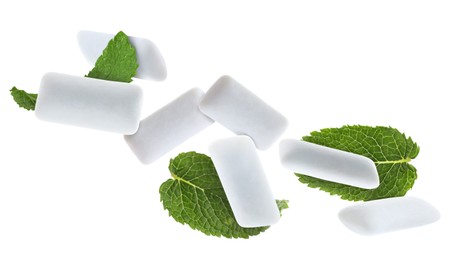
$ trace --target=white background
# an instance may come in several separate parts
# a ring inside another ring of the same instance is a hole
[[[73,3],[64,1],[4,1],[0,3],[0,209],[0,259],[158,259],[162,257],[207,259],[262,258],[309,259],[331,258],[374,259],[456,258],[457,204],[456,136],[458,129],[456,113],[458,107],[454,91],[458,85],[458,3],[454,1],[371,1],[241,1],[169,1],[144,3],[131,1],[100,3],[77,1]],[[91,68],[80,53],[75,39],[77,31],[82,29],[114,33],[121,30],[130,35],[149,38],[158,45],[167,63],[169,74],[165,82],[136,81],[145,91],[144,117],[191,87],[206,89],[222,74],[231,75],[289,118],[290,126],[283,137],[298,138],[320,128],[356,124],[393,126],[410,135],[421,147],[420,155],[412,163],[418,170],[418,181],[408,194],[424,198],[441,210],[442,220],[429,226],[372,237],[359,236],[346,229],[337,218],[338,210],[352,203],[306,187],[279,164],[277,143],[268,151],[260,154],[276,197],[290,200],[290,206],[280,222],[263,234],[248,240],[208,237],[174,221],[162,207],[158,191],[160,184],[169,178],[168,160],[181,152],[194,150],[205,153],[211,140],[232,135],[217,123],[151,165],[145,166],[138,162],[119,135],[37,121],[33,113],[17,108],[8,91],[13,85],[36,93],[42,75],[49,71],[83,75]]]

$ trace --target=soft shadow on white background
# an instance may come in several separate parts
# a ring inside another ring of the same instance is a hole
[[[362,259],[457,257],[452,238],[457,231],[455,150],[457,146],[456,95],[458,63],[458,4],[454,1],[389,1],[202,1],[148,1],[142,2],[128,1],[103,3],[51,1],[9,2],[0,4],[0,87],[0,259],[154,259],[159,257],[212,259],[259,258],[343,258]],[[263,234],[248,240],[233,240],[207,236],[175,222],[161,206],[158,191],[160,184],[169,178],[168,161],[179,153],[193,150],[206,153],[208,144],[214,139],[233,135],[217,123],[151,165],[140,165],[119,135],[37,121],[33,113],[18,108],[8,93],[12,85],[36,93],[42,74],[52,71],[84,76],[90,69],[76,44],[76,32],[82,29],[114,33],[121,30],[130,35],[149,38],[158,45],[167,63],[169,74],[165,82],[136,81],[145,91],[144,117],[190,88],[199,87],[205,90],[221,75],[229,74],[287,116],[291,124],[282,138],[298,138],[320,128],[356,124],[393,126],[411,136],[421,147],[420,155],[412,163],[418,170],[418,181],[409,193],[429,201],[441,211],[442,217],[439,222],[425,227],[372,237],[359,236],[346,229],[337,218],[337,211],[353,203],[301,185],[292,173],[282,168],[278,159],[278,146],[260,154],[276,197],[290,200],[290,209],[285,211],[281,221]]]

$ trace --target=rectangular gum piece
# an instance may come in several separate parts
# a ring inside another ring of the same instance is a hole
[[[137,131],[139,124],[142,102],[142,90],[137,85],[110,81],[74,76],[57,73],[47,73],[42,78],[35,110],[36,117],[42,120],[83,127],[123,134],[131,134]]]
[[[373,161],[366,157],[356,154],[303,141],[292,139],[285,139],[280,142],[279,150],[280,152],[280,159],[283,166],[291,171],[309,176],[334,182],[367,189],[372,189],[379,186],[379,178],[377,169]]]
[[[135,77],[140,79],[161,81],[166,79],[167,75],[167,71],[165,62],[157,46],[151,41],[149,39],[129,36],[129,40],[136,51],[137,61],[139,65]],[[77,39],[81,50],[86,59],[93,66],[109,42],[115,35],[111,34],[83,30],[83,31],[78,32]]]
[[[237,134],[246,135],[252,138],[257,147],[262,150],[268,149],[280,136],[286,129],[288,123],[286,118],[246,88],[229,76],[221,76],[208,91],[199,106],[201,111],[217,122],[221,124]]]
[[[255,145],[250,137],[243,135],[217,140],[209,148],[209,153],[212,159],[235,217],[237,222],[240,226],[248,228],[253,227],[267,226],[275,223],[280,219],[280,214],[258,155]]]
[[[438,210],[426,201],[415,197],[397,197],[395,198],[390,198],[358,203],[354,205],[346,207],[339,212],[339,218],[346,227],[355,232],[362,235],[374,235],[410,228],[416,227],[432,223],[440,219],[440,214]]]
[[[141,121],[138,131],[134,134],[125,136],[125,140],[133,152],[143,164],[150,164],[180,144],[211,125],[213,121],[198,110],[198,105],[205,93],[199,88],[193,88],[180,96],[165,106]]]

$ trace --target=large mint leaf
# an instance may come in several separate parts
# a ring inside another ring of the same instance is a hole
[[[160,197],[164,207],[175,220],[183,224],[187,224],[192,228],[201,231],[207,235],[222,236],[229,238],[246,238],[257,235],[269,228],[268,227],[248,228],[244,228],[238,225],[235,219],[211,158],[204,154],[200,154],[195,152],[182,153],[170,161],[169,169],[173,179],[169,179],[160,186]],[[277,201],[280,210],[288,207],[286,201]]]
[[[419,146],[409,137],[394,128],[388,127],[374,127],[354,125],[355,126],[344,126],[340,128],[329,128],[314,132],[308,136],[304,136],[303,140],[317,144],[365,156],[371,159],[376,165],[380,180],[380,186],[374,189],[364,189],[328,181],[308,176],[304,173],[296,173],[300,182],[304,183],[313,188],[318,188],[331,194],[340,196],[343,199],[353,201],[366,201],[391,197],[404,196],[412,187],[417,177],[416,168],[409,163],[413,159],[419,154]]]
[[[15,102],[21,107],[27,110],[35,110],[36,102],[37,98],[37,94],[28,93],[23,90],[20,90],[15,87],[13,87],[10,91],[11,94]]]
[[[121,31],[120,31],[108,44],[103,53],[97,60],[94,68],[86,76],[88,77],[106,80],[124,82],[131,82],[133,77],[136,75],[136,71],[138,67],[135,48],[130,43],[127,35]]]

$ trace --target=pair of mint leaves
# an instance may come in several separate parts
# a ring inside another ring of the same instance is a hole
[[[94,68],[85,76],[91,78],[130,83],[136,74],[138,66],[135,48],[130,43],[127,35],[121,31],[107,44],[107,45],[102,54],[97,60]],[[21,107],[27,110],[35,110],[35,107],[38,95],[21,90],[13,87],[10,92],[15,102]]]
[[[318,188],[333,195],[337,195],[346,200],[355,201],[366,201],[385,198],[403,196],[411,189],[417,177],[416,170],[409,162],[419,154],[419,147],[411,138],[391,127],[374,127],[354,125],[337,128],[329,128],[314,132],[301,138],[305,141],[365,156],[371,159],[376,165],[380,180],[380,186],[374,189],[364,189],[307,176],[306,173],[296,173],[300,182],[304,183],[313,188]],[[210,157],[193,152],[188,152],[179,155],[170,161],[169,168],[172,178],[163,183],[160,188],[161,201],[172,217],[178,222],[188,224],[191,228],[196,229],[208,235],[223,236],[230,238],[248,238],[264,231],[269,227],[249,228],[242,228],[236,222],[212,161]],[[288,207],[287,201],[277,201],[278,208],[282,210]]]
[[[333,195],[337,195],[346,200],[355,201],[366,201],[391,197],[404,196],[412,187],[417,177],[416,170],[409,162],[419,154],[419,147],[411,138],[391,127],[374,127],[354,125],[337,128],[329,128],[314,132],[301,138],[305,141],[365,156],[371,159],[376,165],[380,180],[380,186],[374,189],[363,189],[307,176],[306,173],[296,173],[299,181],[313,188],[318,188]],[[173,177],[165,182],[159,187],[160,197],[164,207],[176,221],[187,225],[208,235],[231,238],[248,238],[259,234],[270,227],[244,228],[238,225],[236,221],[212,160],[207,155],[194,152],[188,152],[180,154],[170,161],[169,170]],[[136,73],[138,66],[135,49],[130,43],[126,34],[119,32],[108,44],[102,55],[98,59],[94,67],[86,77],[123,82],[131,82]],[[31,94],[13,87],[10,91],[12,96],[19,106],[29,110],[34,110],[38,94]],[[277,206],[281,210],[288,208],[287,200],[277,200]]]

